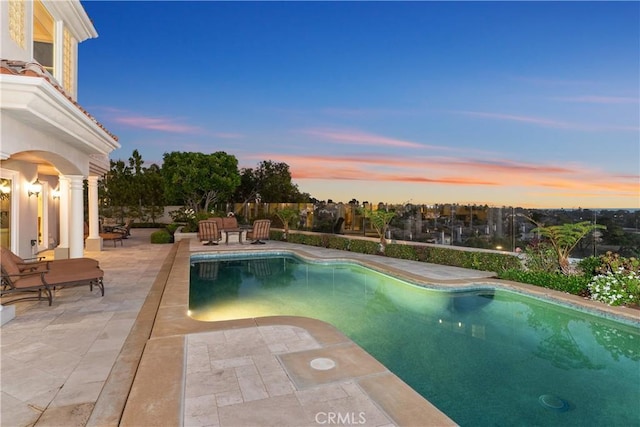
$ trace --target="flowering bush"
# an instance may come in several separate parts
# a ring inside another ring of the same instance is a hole
[[[198,231],[198,221],[209,218],[209,214],[205,211],[201,211],[196,213],[193,209],[189,208],[182,208],[175,211],[171,211],[170,214],[174,222],[184,224],[182,231],[185,232],[194,232]]]
[[[183,207],[183,208],[173,211],[169,213],[172,218],[174,222],[181,223],[186,223],[190,221],[195,219],[195,213],[193,209]]]
[[[626,304],[640,304],[640,278],[636,272],[627,270],[623,268],[619,268],[614,271],[608,271],[593,277],[592,281],[587,285],[591,295],[591,299],[603,302],[609,305],[615,306]]]

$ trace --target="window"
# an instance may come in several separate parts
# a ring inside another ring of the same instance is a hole
[[[11,179],[0,178],[0,246],[5,248],[12,249],[11,244],[12,211],[11,207],[12,205],[11,199],[12,183]]]
[[[55,38],[54,23],[53,17],[49,13],[44,6],[41,1],[37,0],[33,3],[34,10],[33,19],[33,58],[37,61],[52,75],[54,74],[54,42]]]

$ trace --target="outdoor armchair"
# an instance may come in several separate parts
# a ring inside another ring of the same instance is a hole
[[[217,245],[221,239],[221,235],[218,226],[217,222],[212,220],[201,220],[198,224],[198,234],[197,236],[199,241],[206,241],[205,245]]]
[[[263,239],[269,239],[269,234],[270,230],[271,220],[265,219],[253,221],[253,227],[247,233],[247,239],[252,240],[252,244],[264,244]]]

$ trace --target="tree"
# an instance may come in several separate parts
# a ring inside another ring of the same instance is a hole
[[[538,225],[532,232],[538,232],[543,236],[549,240],[556,254],[559,266],[561,270],[564,274],[571,274],[571,269],[569,261],[569,256],[571,252],[582,238],[596,229],[602,229],[606,228],[605,226],[591,223],[589,220],[577,223],[571,223],[559,225],[545,226]]]
[[[144,191],[142,199],[143,213],[142,211],[143,219],[149,218],[153,224],[156,222],[156,218],[164,213],[165,199],[163,183],[163,178],[160,167],[153,163],[150,167],[144,170]]]
[[[386,239],[385,237],[386,231],[390,222],[395,216],[396,212],[382,210],[380,209],[374,211],[370,211],[365,209],[364,212],[364,216],[369,219],[378,234],[380,238],[381,252],[385,252],[386,244]]]
[[[121,160],[110,162],[111,169],[99,183],[98,190],[103,215],[117,217],[121,223],[125,223],[125,217],[138,218],[145,222],[149,216],[155,223],[155,218],[162,213],[164,206],[164,191],[160,174],[160,168],[153,164],[148,168],[144,168],[144,161],[138,151],[134,150],[131,156],[128,160],[128,164]]]
[[[120,222],[124,222],[124,218],[126,214],[126,208],[131,205],[134,198],[131,183],[133,174],[130,167],[126,165],[124,161],[120,160],[110,160],[110,170],[101,181],[99,188],[99,194],[102,201],[102,214],[106,216],[119,218]]]
[[[241,173],[241,183],[233,198],[237,201],[245,203],[258,197],[263,201],[271,203],[284,203],[307,202],[310,195],[301,193],[296,185],[292,183],[292,179],[289,167],[285,162],[261,161],[255,169],[249,168],[243,169]]]
[[[172,152],[164,154],[163,159],[162,174],[164,178],[165,194],[170,202],[182,204],[196,212],[203,211],[208,212],[212,204],[228,201],[240,183],[240,177],[237,167],[237,160],[235,156],[222,152],[207,154],[191,152]]]
[[[282,221],[284,229],[284,235],[285,239],[287,238],[291,222],[295,219],[299,218],[300,214],[298,210],[290,207],[287,207],[282,209],[278,209],[273,213]]]

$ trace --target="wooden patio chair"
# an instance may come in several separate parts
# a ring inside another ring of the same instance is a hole
[[[252,228],[247,233],[247,239],[252,240],[251,244],[265,244],[264,240],[268,240],[270,231],[271,220],[264,219],[254,221]]]
[[[212,220],[201,220],[198,224],[198,232],[197,237],[200,242],[206,241],[205,245],[217,245],[221,238],[221,234],[218,228],[217,222]]]

